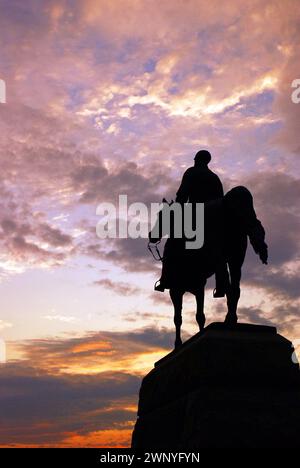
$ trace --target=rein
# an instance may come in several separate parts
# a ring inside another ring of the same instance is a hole
[[[158,246],[161,241],[162,240],[158,240],[153,247],[151,242],[148,243],[148,249],[152,255],[156,262],[157,261],[163,261],[163,257],[162,257],[158,248]],[[152,250],[153,248],[154,250],[154,251]]]

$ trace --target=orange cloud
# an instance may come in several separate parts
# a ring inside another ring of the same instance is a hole
[[[290,333],[296,333],[298,321],[299,265],[293,260],[299,257],[299,164],[294,156],[299,154],[299,106],[290,102],[291,81],[299,76],[299,1],[233,0],[229,2],[191,0],[187,1],[153,0],[81,0],[70,2],[28,0],[21,16],[17,2],[2,0],[0,22],[2,43],[0,76],[7,82],[7,103],[0,106],[0,277],[3,282],[2,297],[10,294],[13,304],[6,304],[5,331],[20,340],[10,344],[12,360],[0,369],[1,444],[38,446],[99,444],[127,446],[134,417],[140,377],[152,367],[152,363],[172,348],[173,330],[159,329],[90,333],[85,319],[88,305],[86,290],[74,287],[74,295],[85,301],[76,323],[82,332],[67,338],[50,338],[24,341],[23,337],[37,317],[32,310],[39,303],[44,308],[44,291],[34,288],[30,269],[47,268],[54,278],[65,267],[62,284],[71,285],[75,273],[86,282],[86,270],[81,268],[86,259],[98,270],[100,262],[106,262],[108,278],[100,278],[99,309],[103,295],[115,329],[122,330],[121,309],[110,296],[112,290],[132,301],[122,318],[150,321],[155,314],[143,308],[136,314],[135,298],[145,273],[157,271],[148,256],[144,243],[132,239],[100,243],[95,234],[94,212],[98,202],[114,200],[119,193],[127,193],[130,200],[149,202],[174,197],[183,171],[191,163],[196,150],[205,146],[212,150],[214,168],[224,176],[228,185],[246,183],[259,201],[259,209],[270,233],[271,268],[262,274],[249,257],[243,273],[248,290],[241,300],[241,317],[257,321],[270,320],[277,322]],[[115,268],[133,273],[136,286],[114,281]],[[61,320],[55,337],[66,330],[68,312],[51,316]],[[50,322],[46,320],[40,336],[48,336]],[[106,328],[106,319],[99,315],[99,329]],[[8,283],[7,278],[21,273],[16,283]],[[27,312],[26,319],[19,319],[25,303]],[[157,309],[166,299],[156,299]],[[65,297],[65,306],[71,306],[70,297]],[[162,316],[160,311],[156,315],[158,322]]]
[[[101,431],[96,431],[83,436],[76,434],[68,434],[62,441],[59,445],[61,447],[93,448],[105,447],[108,448],[126,448],[130,447],[131,441],[132,429],[128,430],[128,429],[111,430]]]
[[[10,343],[8,356],[17,356],[25,362],[30,362],[30,364],[53,373],[84,374],[88,375],[111,371],[120,372],[129,372],[141,375],[145,374],[153,367],[153,363],[161,358],[170,348],[173,332],[163,329],[159,330],[147,328],[131,332],[96,332],[77,337],[47,340],[32,340],[14,343]]]

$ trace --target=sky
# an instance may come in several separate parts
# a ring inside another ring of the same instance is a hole
[[[192,163],[198,149],[208,149],[212,155],[211,169],[219,175],[226,190],[242,184],[251,189],[257,214],[265,227],[269,251],[269,266],[262,265],[249,247],[244,267],[239,314],[240,322],[275,325],[279,332],[297,344],[300,339],[299,303],[300,241],[299,229],[300,165],[300,105],[291,102],[292,82],[299,77],[300,27],[300,5],[298,0],[234,0],[230,1],[176,0],[0,0],[0,78],[6,83],[6,103],[0,103],[0,338],[5,342],[7,359],[0,367],[0,446],[128,447],[135,420],[140,382],[156,361],[172,349],[174,336],[172,307],[168,295],[154,292],[153,285],[159,274],[159,265],[150,257],[145,239],[100,239],[96,236],[97,204],[105,202],[117,203],[119,194],[127,194],[129,202],[159,203],[163,197],[174,198],[184,172]],[[226,309],[224,300],[212,298],[212,281],[206,290],[205,309],[208,322],[224,320]],[[185,339],[197,332],[194,297],[186,295],[184,301],[183,330]]]

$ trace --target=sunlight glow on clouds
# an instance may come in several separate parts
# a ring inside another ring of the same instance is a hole
[[[96,236],[96,206],[102,202],[116,202],[120,193],[127,194],[129,202],[160,202],[163,197],[173,199],[184,171],[190,165],[197,150],[205,146],[212,152],[212,169],[219,173],[227,190],[235,185],[245,184],[252,191],[258,215],[266,228],[270,252],[270,265],[263,269],[249,249],[243,275],[240,315],[242,321],[277,324],[279,330],[290,338],[299,337],[300,179],[300,106],[291,101],[291,83],[299,74],[299,35],[300,13],[298,0],[233,0],[229,2],[193,0],[148,0],[79,0],[75,2],[2,0],[0,22],[1,39],[0,76],[7,85],[7,102],[0,105],[0,287],[4,305],[0,322],[1,334],[8,343],[8,363],[0,366],[0,383],[7,392],[0,395],[0,405],[4,423],[0,430],[0,445],[63,446],[128,446],[136,411],[137,393],[141,377],[173,344],[172,312],[167,295],[154,296],[153,283],[160,273],[141,240],[124,239],[101,242]],[[226,303],[214,301],[208,288],[206,300],[208,320],[223,320]],[[195,333],[194,301],[187,298],[184,319],[185,333]]]

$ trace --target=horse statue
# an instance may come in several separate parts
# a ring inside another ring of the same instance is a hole
[[[185,249],[185,237],[177,238],[161,230],[165,203],[158,215],[156,223],[149,233],[149,247],[154,243],[158,252],[157,243],[166,235],[170,235],[166,241],[162,258],[162,276],[155,286],[155,290],[162,291],[168,288],[174,308],[174,322],[176,330],[175,349],[182,344],[181,335],[183,294],[188,291],[195,295],[197,307],[196,318],[200,331],[204,328],[205,323],[204,304],[204,292],[207,279],[215,273],[221,265],[225,265],[227,309],[225,323],[229,326],[235,325],[238,319],[237,314],[237,308],[240,295],[240,284],[242,269],[247,248],[248,238],[255,252],[259,257],[263,264],[267,264],[268,256],[268,248],[265,242],[265,231],[255,212],[251,192],[246,187],[240,186],[233,188],[222,198],[204,203],[204,242],[202,247],[198,249]]]

